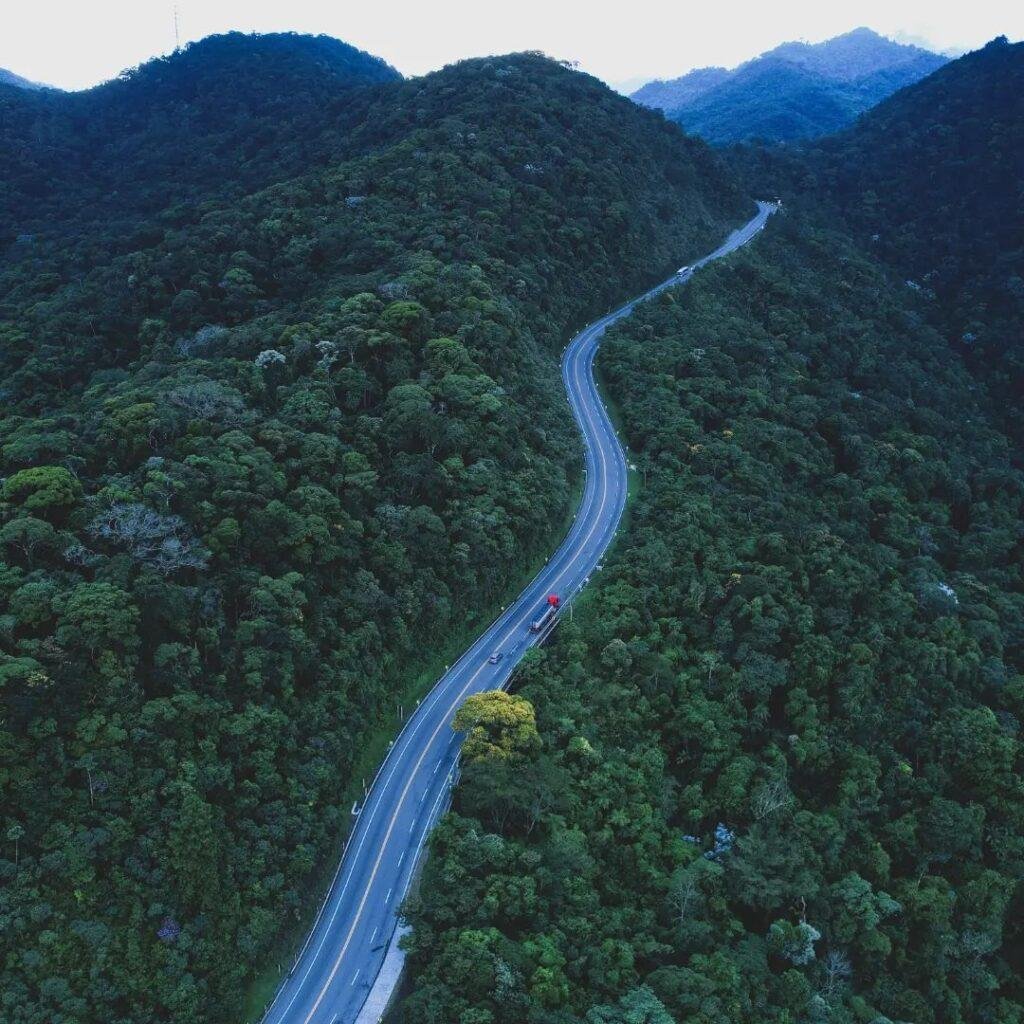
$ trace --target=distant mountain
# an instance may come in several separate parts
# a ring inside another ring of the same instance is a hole
[[[860,80],[882,69],[915,65],[922,57],[931,59],[936,67],[945,62],[938,55],[915,45],[899,43],[882,36],[868,28],[862,27],[818,44],[809,44],[802,42],[790,42],[782,44],[765,55],[793,64],[830,79],[850,82]]]
[[[6,69],[0,68],[0,86],[7,85],[28,90],[38,90],[50,87],[34,82],[16,74]]]
[[[671,81],[650,83],[631,95],[637,103],[661,109],[686,129],[716,143],[729,143],[756,138],[774,142],[811,138],[841,130],[863,112],[900,88],[917,81],[946,63],[946,58],[923,49],[891,41],[864,27],[816,45],[799,42],[786,43],[730,71],[722,68],[703,68]]]
[[[736,73],[722,67],[706,67],[691,71],[687,75],[669,81],[657,80],[649,82],[632,94],[630,98],[641,105],[671,112],[681,109],[730,79]]]

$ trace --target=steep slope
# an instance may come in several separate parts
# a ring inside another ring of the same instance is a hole
[[[997,385],[1020,438],[1024,436],[1021,400],[1024,395],[1024,169],[1024,46],[1000,39],[960,59],[880,105],[845,134],[823,143],[811,160],[815,172],[849,220],[857,236],[932,297],[930,314],[980,377]]]
[[[362,745],[399,701],[414,699],[416,668],[444,658],[446,641],[484,619],[559,532],[580,460],[556,367],[567,330],[696,253],[750,208],[708,147],[587,77],[533,55],[466,62],[420,80],[349,89],[327,104],[320,162],[242,196],[245,182],[290,170],[308,120],[266,126],[281,159],[259,149],[252,177],[231,117],[213,111],[197,142],[180,95],[181,59],[195,77],[232,85],[243,125],[272,107],[241,98],[278,95],[259,65],[219,58],[220,44],[144,68],[108,93],[125,158],[160,147],[215,160],[222,126],[225,176],[193,207],[175,190],[152,217],[168,168],[134,156],[122,172],[139,196],[133,233],[85,222],[83,190],[50,188],[44,203],[68,215],[7,249],[0,287],[0,349],[5,409],[0,425],[0,790],[5,840],[0,849],[0,1016],[17,1024],[236,1021],[245,980],[313,906],[346,827]],[[145,104],[118,105],[137,81],[147,82]],[[335,95],[331,69],[306,95]],[[205,172],[190,179],[183,191],[208,188]],[[72,133],[69,150],[88,148]]]
[[[830,134],[851,123],[856,116],[895,91],[926,76],[946,62],[946,58],[913,46],[895,43],[863,27],[819,44],[786,43],[731,71],[703,68],[673,81],[652,83],[632,95],[635,102],[660,108],[690,131],[716,143],[730,143],[754,138],[779,142]]]
[[[586,604],[517,680],[521,717],[537,716],[533,755],[482,758],[465,766],[451,813],[441,824],[418,896],[409,902],[411,986],[395,1018],[403,1024],[440,1021],[735,1024],[802,1021],[956,1024],[1024,1019],[1024,481],[1019,387],[1022,159],[1021,48],[999,40],[886,101],[839,138],[803,147],[744,147],[747,180],[777,184],[786,202],[759,245],[637,313],[606,340],[602,368],[644,482],[626,534]]]

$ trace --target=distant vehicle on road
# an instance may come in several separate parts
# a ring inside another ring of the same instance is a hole
[[[691,266],[687,265],[679,268],[677,273],[681,275],[691,270]]]
[[[538,633],[542,631],[552,622],[556,615],[560,604],[560,597],[556,594],[550,594],[547,599],[547,605],[541,613],[530,625],[530,631],[534,633]]]
[[[489,656],[488,661],[491,665],[499,663],[503,656],[502,652],[496,651]]]

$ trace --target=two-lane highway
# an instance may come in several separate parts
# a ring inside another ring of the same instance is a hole
[[[763,227],[775,206],[760,202],[757,216],[731,235],[718,250],[586,328],[571,341],[563,355],[562,372],[568,398],[585,441],[586,479],[583,497],[571,530],[539,575],[448,671],[410,717],[376,777],[358,817],[326,899],[303,948],[265,1016],[265,1024],[353,1024],[376,977],[397,924],[397,911],[406,893],[429,831],[446,805],[459,752],[459,738],[451,730],[451,720],[465,697],[475,692],[504,687],[522,654],[540,638],[529,629],[549,594],[559,594],[565,604],[585,584],[614,537],[627,497],[627,463],[595,384],[591,367],[601,338],[608,326],[631,313],[637,304],[689,278],[693,270],[744,245]],[[493,651],[503,655],[495,665],[488,660]]]

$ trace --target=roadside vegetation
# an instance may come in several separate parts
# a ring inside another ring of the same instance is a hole
[[[926,324],[918,294],[892,282],[848,241],[791,210],[753,244],[618,324],[601,348],[601,368],[623,412],[626,436],[647,482],[635,502],[631,526],[586,604],[521,675],[519,718],[537,722],[527,750],[501,742],[467,762],[452,811],[437,829],[423,883],[409,904],[411,991],[393,1016],[403,1024],[673,1024],[1020,1021],[1024,1015],[1022,910],[1024,651],[1023,474],[997,411],[942,335]]]

